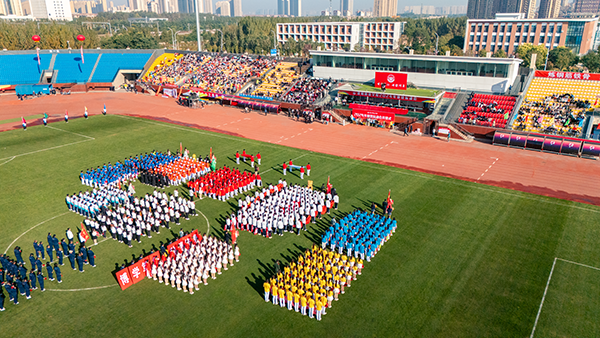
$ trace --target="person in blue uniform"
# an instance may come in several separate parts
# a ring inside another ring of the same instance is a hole
[[[46,251],[49,257],[49,260],[52,261],[53,261],[53,256],[52,254],[53,250],[51,245],[49,243],[46,248]]]
[[[27,274],[27,270],[22,263],[21,265],[20,263],[19,268],[19,276],[22,278],[26,278]]]
[[[52,266],[51,265],[49,261],[47,264],[46,262],[46,266],[48,277],[48,278],[50,281],[54,281],[53,272]]]
[[[52,244],[51,242],[52,246],[53,244],[54,250],[58,251],[59,249],[59,242],[57,238],[56,239],[56,234],[53,234],[52,239]]]
[[[62,238],[60,243],[63,251],[66,255],[69,251],[69,248],[67,243],[66,243],[64,238]]]
[[[41,292],[43,292],[45,291],[44,284],[44,277],[41,271],[42,270],[38,270],[37,275],[38,285],[39,283]]]
[[[80,272],[84,272],[83,267],[84,262],[83,259],[83,255],[81,252],[78,256],[77,254],[77,263],[79,271]]]
[[[45,253],[44,246],[42,241],[39,241],[38,244],[38,248],[41,255],[42,260],[45,260]]]
[[[81,244],[83,245],[80,248],[80,252],[82,255],[83,260],[84,264],[89,264],[88,260],[87,249],[85,246],[85,244]]]
[[[35,268],[39,271],[43,270],[42,269],[42,263],[40,259],[38,259],[40,258],[36,259],[35,264]]]
[[[63,251],[59,248],[57,250],[56,248],[56,253],[58,260],[58,264],[62,266],[63,265],[64,265],[63,261],[64,257]]]
[[[0,268],[0,286],[5,280],[5,272],[3,268],[1,266]]]
[[[23,279],[22,281],[22,285],[23,285],[25,291],[26,299],[31,299],[30,290],[31,292],[31,287],[28,280],[27,279]]]
[[[5,311],[4,303],[5,299],[5,297],[4,293],[2,289],[2,285],[0,283],[0,312]]]
[[[14,250],[15,257],[18,263],[24,263],[23,259],[22,258],[22,254],[21,256],[22,251],[20,247],[18,246],[16,246]]]
[[[31,253],[29,257],[29,260],[31,264],[32,268],[35,267],[35,261],[36,259],[33,253]]]
[[[71,242],[68,244],[68,248],[70,252],[71,251],[75,252],[75,244]]]
[[[55,263],[54,266],[54,271],[56,275],[56,280],[57,278],[58,283],[62,283],[62,276],[61,271],[57,263]]]
[[[38,289],[37,288],[36,281],[36,275],[34,270],[32,269],[29,274],[29,279],[31,284],[31,288],[34,290]]]
[[[25,287],[23,281],[19,278],[17,278],[15,282],[16,282],[16,285],[20,294],[21,295],[25,295]]]
[[[95,255],[91,248],[88,248],[87,250],[88,260],[90,264],[92,267],[96,267],[95,262]]]
[[[34,240],[33,245],[33,246],[35,253],[36,257],[39,257],[40,256],[39,249],[39,245],[37,240]]]
[[[70,262],[71,268],[74,270],[76,270],[75,265],[75,253],[74,255],[73,251],[69,251],[68,258]]]

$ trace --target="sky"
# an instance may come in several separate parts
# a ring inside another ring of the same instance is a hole
[[[445,6],[467,6],[467,0],[430,0],[420,1],[398,0],[398,9],[401,13],[405,6],[415,6],[419,5],[440,7]],[[242,0],[242,7],[244,14],[255,14],[257,10],[276,10],[277,6],[277,0]],[[320,15],[320,12],[329,8],[329,1],[319,0],[302,0],[302,11],[304,16],[309,15]],[[363,9],[366,10],[372,9],[374,1],[372,0],[354,0],[354,11]],[[340,8],[340,0],[331,0],[331,5],[334,10]]]

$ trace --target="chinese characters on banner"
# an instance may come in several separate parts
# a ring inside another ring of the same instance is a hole
[[[568,72],[546,71],[535,71],[535,77],[553,78],[560,79],[584,80],[600,81],[600,74],[590,73],[580,73]]]
[[[116,275],[117,280],[122,290],[126,289],[133,284],[132,280],[129,274],[129,269],[125,268],[117,272]]]
[[[385,84],[387,89],[394,89],[407,90],[407,73],[387,72],[375,72],[375,87],[381,88],[382,84]]]
[[[372,111],[360,109],[353,109],[352,114],[353,117],[357,119],[374,119],[379,121],[392,122],[394,121],[395,114],[391,113]]]

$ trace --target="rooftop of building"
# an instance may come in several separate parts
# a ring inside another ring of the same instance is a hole
[[[397,59],[431,61],[463,62],[479,63],[483,62],[487,63],[502,64],[514,64],[512,63],[520,64],[523,60],[516,58],[495,58],[497,57],[489,58],[479,57],[457,56],[435,55],[405,54],[379,53],[365,52],[352,52],[330,51],[323,51],[311,50],[310,55],[335,56],[357,57],[374,58]]]

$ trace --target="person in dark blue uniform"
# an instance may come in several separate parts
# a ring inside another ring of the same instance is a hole
[[[47,264],[46,262],[46,267],[48,275],[48,279],[51,281],[54,281],[53,272],[52,266],[51,265],[49,261]]]
[[[31,287],[28,280],[27,279],[23,279],[25,280],[22,280],[22,284],[24,288],[26,297],[26,299],[31,299],[30,290],[31,292]]]
[[[27,270],[22,263],[21,265],[20,263],[19,268],[19,274],[21,278],[26,278],[27,276]]]
[[[33,245],[34,250],[36,257],[39,257],[40,253],[39,255],[39,246],[37,240],[34,240]]]
[[[53,256],[52,254],[53,250],[51,245],[49,243],[46,248],[46,251],[49,257],[49,260],[52,261],[53,261]]]
[[[21,256],[22,251],[20,247],[18,246],[16,246],[14,250],[15,257],[18,263],[24,263],[23,259],[22,258],[22,254]]]
[[[0,268],[0,286],[5,280],[5,272],[3,268],[1,266]]]
[[[84,262],[83,261],[83,255],[81,252],[77,257],[77,263],[79,271],[80,272],[84,272],[83,267]]]
[[[53,234],[52,239],[52,244],[54,248],[54,250],[58,251],[60,247],[59,246],[59,242],[57,238],[56,239],[56,234]]]
[[[29,257],[29,260],[31,264],[32,268],[36,267],[35,266],[35,259],[36,259],[33,253],[31,253]]]
[[[16,282],[16,285],[20,294],[21,295],[25,295],[25,288],[23,282],[19,277],[15,282]]]
[[[87,250],[88,260],[90,264],[92,267],[96,267],[95,262],[95,255],[91,248],[88,248]]]
[[[56,280],[57,278],[58,283],[62,283],[62,276],[61,271],[57,263],[55,263],[54,266],[54,271],[56,275]]]
[[[1,283],[0,285],[0,312],[5,311],[4,302],[5,300],[5,296],[2,287]]]
[[[87,250],[85,246],[85,244],[81,244],[83,245],[80,248],[80,252],[82,255],[83,260],[84,264],[89,264],[88,259]]]
[[[64,238],[62,238],[60,243],[63,251],[66,255],[69,251],[69,248],[67,243],[66,243]]]
[[[75,252],[75,244],[71,242],[68,244],[68,248],[70,252],[71,251]]]
[[[31,285],[32,289],[35,290],[37,289],[36,280],[36,275],[34,270],[32,269],[29,274],[29,278]]]
[[[59,247],[56,251],[56,253],[58,260],[58,264],[62,266],[63,265],[64,265],[63,261],[64,257],[64,255],[61,249]]]
[[[75,253],[74,255],[73,251],[69,251],[68,258],[70,262],[70,264],[73,270],[77,270],[75,268]]]
[[[43,270],[42,269],[42,263],[40,259],[38,259],[40,258],[36,259],[35,266],[35,268],[39,271]]]
[[[41,292],[43,292],[45,291],[44,284],[44,277],[41,271],[42,270],[38,270],[37,275],[38,285],[39,283]]]
[[[45,260],[45,253],[44,246],[42,241],[39,241],[38,244],[38,248],[42,258],[42,260]]]

